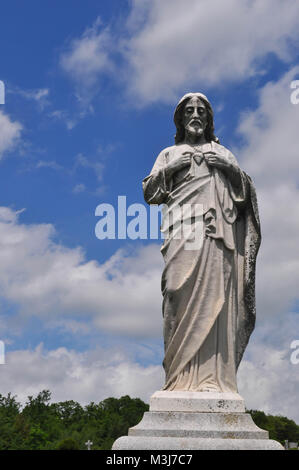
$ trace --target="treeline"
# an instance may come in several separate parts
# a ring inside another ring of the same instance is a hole
[[[108,398],[97,404],[92,402],[84,407],[72,400],[50,404],[51,394],[47,389],[39,393],[35,399],[30,395],[22,410],[21,406],[11,394],[6,397],[0,395],[0,450],[86,450],[85,442],[89,440],[93,442],[92,450],[109,450],[116,439],[122,435],[127,434],[128,428],[140,421],[148,406],[141,399],[131,399],[128,395],[120,398]]]
[[[247,411],[250,413],[256,425],[262,429],[269,431],[269,438],[279,441],[280,443],[284,445],[286,439],[290,442],[297,443],[299,442],[299,427],[294,421],[287,418],[288,417],[280,416],[266,415],[263,411],[253,410]]]
[[[119,399],[113,398],[108,398],[97,404],[93,402],[83,407],[78,403],[72,400],[58,403],[50,403],[51,394],[48,390],[44,390],[35,397],[29,396],[24,408],[10,393],[5,397],[0,394],[0,450],[86,450],[85,442],[89,440],[93,442],[92,450],[109,450],[115,440],[119,437],[127,434],[128,428],[137,424],[148,409],[148,405],[138,398],[133,399],[128,396],[124,396]],[[260,427],[269,431],[271,439],[279,440],[283,445],[285,439],[294,442],[299,442],[299,426],[293,421],[285,417],[267,415],[261,411],[249,410],[254,422]]]

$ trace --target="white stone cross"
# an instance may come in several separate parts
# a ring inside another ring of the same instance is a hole
[[[91,450],[91,446],[93,445],[93,441],[92,443],[89,439],[85,444],[87,446],[87,450]]]

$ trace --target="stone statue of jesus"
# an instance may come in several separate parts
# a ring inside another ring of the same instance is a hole
[[[261,236],[255,189],[250,178],[240,167],[234,155],[220,143],[214,134],[214,124],[212,107],[206,96],[200,93],[187,93],[179,102],[173,115],[176,128],[175,145],[165,149],[159,154],[151,172],[143,181],[144,198],[148,204],[166,204],[166,213],[187,205],[202,207],[203,239],[196,249],[186,250],[186,238],[175,237],[171,224],[161,250],[165,263],[162,279],[163,309],[165,354],[163,364],[166,376],[164,390],[232,392],[237,392],[236,372],[255,324],[255,264]],[[190,237],[194,236],[197,225],[193,216],[193,235],[191,229]]]

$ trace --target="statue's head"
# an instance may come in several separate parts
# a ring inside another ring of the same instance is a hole
[[[185,134],[187,126],[190,125],[188,118],[188,104],[193,104],[193,101],[197,101],[204,109],[202,109],[202,118],[200,115],[199,118],[203,126],[204,135],[207,142],[215,141],[219,142],[218,138],[214,134],[214,126],[213,111],[211,105],[208,100],[206,96],[200,93],[188,93],[182,97],[177,106],[174,115],[174,121],[177,131],[175,137],[175,143],[177,144],[183,142],[185,138]]]

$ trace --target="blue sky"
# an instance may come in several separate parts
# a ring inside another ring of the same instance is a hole
[[[299,6],[297,1],[269,0],[255,2],[190,0],[188,10],[183,0],[35,1],[10,1],[1,6],[0,46],[1,50],[0,78],[6,85],[6,103],[0,106],[1,211],[0,338],[6,343],[6,364],[1,367],[1,393],[12,392],[22,398],[50,387],[56,400],[74,399],[84,403],[127,393],[146,400],[163,382],[161,363],[163,357],[160,279],[163,266],[158,243],[152,240],[98,240],[95,235],[95,208],[103,202],[116,206],[118,195],[126,195],[128,204],[143,202],[141,181],[150,171],[158,152],[172,144],[175,131],[172,116],[177,100],[187,91],[201,91],[208,96],[214,108],[216,133],[223,144],[232,150],[243,168],[255,180],[260,205],[263,233],[263,244],[258,260],[257,291],[257,325],[239,372],[239,388],[248,406],[286,415],[299,421],[296,405],[298,398],[298,366],[290,363],[290,343],[298,337],[298,237],[299,223],[298,148],[297,137],[299,107],[290,102],[291,82],[298,79]]]

